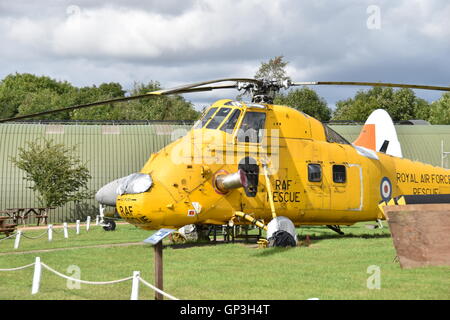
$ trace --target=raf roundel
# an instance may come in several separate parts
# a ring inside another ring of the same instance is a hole
[[[386,201],[390,200],[392,195],[392,185],[390,181],[387,177],[385,177],[381,180],[380,189],[380,193],[383,200]]]

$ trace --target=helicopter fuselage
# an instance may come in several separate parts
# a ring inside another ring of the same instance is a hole
[[[450,194],[450,170],[396,157],[353,145],[316,119],[287,106],[260,104],[247,104],[221,99],[212,105],[191,131],[151,156],[140,172],[150,175],[153,182],[149,191],[133,194],[124,194],[117,197],[116,207],[119,215],[127,221],[143,229],[178,228],[190,224],[209,224],[246,223],[233,214],[238,211],[250,214],[257,219],[268,222],[273,218],[270,203],[272,199],[277,216],[286,216],[296,225],[351,225],[360,221],[373,221],[385,218],[377,204],[400,195],[411,194]],[[233,173],[243,169],[248,176],[249,184],[241,188],[224,191],[218,188],[216,182],[217,176]],[[270,182],[270,189],[267,185],[266,177]],[[267,166],[267,177],[263,165]]]

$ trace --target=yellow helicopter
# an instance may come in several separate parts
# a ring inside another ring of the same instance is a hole
[[[380,221],[386,219],[379,205],[403,195],[412,195],[442,202],[442,195],[450,196],[450,170],[402,158],[401,148],[390,116],[383,110],[376,110],[366,122],[358,139],[351,143],[327,126],[314,118],[288,106],[272,105],[275,92],[295,86],[316,85],[345,85],[394,87],[450,91],[450,87],[368,82],[283,82],[242,78],[227,78],[190,84],[170,89],[155,91],[142,95],[108,100],[2,120],[0,122],[23,119],[61,111],[67,111],[110,103],[166,95],[208,91],[222,89],[236,89],[251,94],[251,103],[226,99],[217,101],[206,110],[189,132],[150,157],[140,172],[113,181],[101,188],[95,195],[100,204],[115,207],[119,215],[128,222],[141,228],[151,230],[163,228],[178,229],[188,225],[255,225],[266,231],[270,245],[279,246],[296,245],[296,227],[308,225],[324,225],[341,234],[340,226],[348,226],[361,221]]]

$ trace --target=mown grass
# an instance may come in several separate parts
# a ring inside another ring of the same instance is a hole
[[[395,260],[396,254],[388,229],[368,230],[361,224],[343,229],[347,235],[340,236],[325,228],[300,228],[301,240],[310,235],[312,245],[286,249],[278,248],[258,249],[253,245],[238,243],[233,244],[169,245],[164,248],[164,290],[180,299],[222,299],[226,300],[243,299],[304,299],[315,297],[322,299],[450,299],[450,267],[429,267],[403,270]],[[101,281],[114,280],[130,276],[135,270],[140,271],[143,278],[153,284],[153,249],[148,245],[123,247],[89,248],[24,254],[0,255],[0,268],[14,267],[32,263],[37,255],[42,261],[64,274],[70,265],[80,266],[82,280]],[[0,273],[0,299],[130,299],[131,282],[105,286],[81,285],[81,289],[68,289],[64,280],[44,270],[40,292],[34,296],[30,295],[33,269]],[[21,250],[54,247],[141,241],[149,236],[150,232],[140,230],[128,225],[120,225],[115,232],[105,232],[100,228],[94,229],[87,234],[75,235],[59,244],[57,240],[50,244],[45,240],[32,240],[36,243],[23,243]],[[370,265],[377,265],[381,271],[381,289],[367,289],[367,278],[372,275],[366,271]],[[154,295],[150,289],[141,286],[140,299],[153,299]],[[0,243],[0,252],[11,251],[9,247]]]
[[[23,234],[21,238],[19,248],[14,250],[14,237],[0,242],[0,253],[5,252],[18,252],[34,250],[39,250],[59,248],[65,248],[85,246],[132,242],[141,241],[149,236],[152,232],[147,231],[140,229],[128,224],[118,224],[115,232],[106,232],[99,226],[91,225],[88,232],[83,224],[80,228],[80,235],[76,234],[75,224],[71,224],[68,229],[68,239],[64,239],[63,228],[53,228],[53,241],[48,241],[47,229],[31,230],[23,230]],[[38,239],[30,239],[26,237],[34,238],[43,235]]]

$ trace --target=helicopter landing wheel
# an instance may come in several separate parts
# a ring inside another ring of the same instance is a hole
[[[271,220],[267,226],[267,235],[268,247],[295,247],[297,244],[297,235],[295,230],[295,226],[289,218],[281,216],[278,216]]]
[[[175,244],[182,244],[186,243],[187,240],[186,239],[180,232],[173,232],[173,233],[169,235],[169,239]]]
[[[105,220],[103,228],[106,231],[114,231],[116,228],[116,223],[112,220]]]

